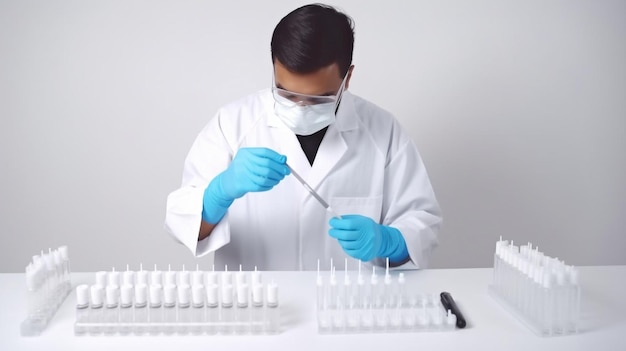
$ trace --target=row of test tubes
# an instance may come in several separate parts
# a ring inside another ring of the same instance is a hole
[[[494,269],[493,284],[489,290],[492,296],[537,334],[543,336],[561,335],[577,333],[580,315],[580,294],[579,273],[577,268],[567,265],[557,258],[549,257],[540,251],[530,243],[517,247],[513,242],[503,241],[501,237],[497,242],[494,257]]]
[[[261,272],[256,269],[251,272],[241,271],[235,272],[229,271],[226,265],[224,272],[194,270],[172,271],[170,266],[165,272],[158,270],[156,266],[153,271],[145,271],[142,266],[139,271],[132,271],[128,268],[123,272],[113,270],[97,272],[95,285],[79,285],[76,289],[77,297],[75,335],[128,335],[191,334],[198,335],[229,334],[274,334],[279,332],[280,318],[278,299],[278,287],[274,282],[264,285],[261,278]]]
[[[48,323],[52,318],[71,290],[70,264],[67,246],[62,246],[54,250],[49,249],[47,254],[42,251],[40,255],[34,255],[25,270],[27,303],[27,316],[20,326],[21,336],[33,336],[40,335],[43,330],[47,327]]]
[[[374,265],[368,280],[362,273],[360,260],[356,277],[356,283],[353,283],[354,273],[348,270],[347,258],[344,263],[343,282],[338,282],[336,270],[331,259],[329,273],[326,281],[320,272],[320,264],[318,259],[318,269],[316,286],[317,290],[317,300],[316,304],[317,312],[318,332],[322,334],[349,333],[373,333],[454,330],[456,323],[456,316],[449,311],[444,310],[439,295],[423,293],[408,293],[404,273],[400,273],[394,278],[389,272],[389,260],[381,283]]]

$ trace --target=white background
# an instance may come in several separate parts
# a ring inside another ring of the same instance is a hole
[[[626,264],[626,2],[604,0],[360,1],[333,1],[356,21],[355,66],[350,90],[393,112],[413,137],[424,159],[444,213],[444,225],[431,267],[490,267],[495,242],[500,235],[520,243],[531,241],[549,254],[577,265]],[[196,260],[186,248],[175,243],[163,229],[166,196],[179,186],[184,158],[195,137],[220,105],[271,85],[270,39],[273,28],[282,17],[305,1],[86,1],[0,0],[0,249],[0,272],[21,272],[32,255],[44,248],[68,244],[74,272],[147,265],[209,265],[209,257]]]

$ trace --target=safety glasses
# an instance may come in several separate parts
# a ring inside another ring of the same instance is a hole
[[[336,95],[309,95],[296,93],[276,87],[275,81],[272,85],[272,91],[274,99],[276,102],[287,107],[304,106],[312,106],[330,103],[337,103],[340,99],[345,87],[346,74]]]

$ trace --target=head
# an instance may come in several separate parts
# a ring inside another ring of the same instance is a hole
[[[353,22],[351,18],[329,6],[321,4],[311,4],[299,8],[286,15],[277,25],[273,33],[271,43],[271,53],[274,66],[274,76],[277,87],[297,93],[311,95],[333,95],[337,93],[345,77],[345,89],[347,89],[353,68],[352,59],[354,40]]]

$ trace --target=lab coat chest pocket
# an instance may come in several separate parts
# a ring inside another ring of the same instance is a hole
[[[379,223],[382,216],[382,196],[376,196],[374,197],[334,197],[330,199],[330,205],[334,211],[340,215],[356,214],[368,217]]]

